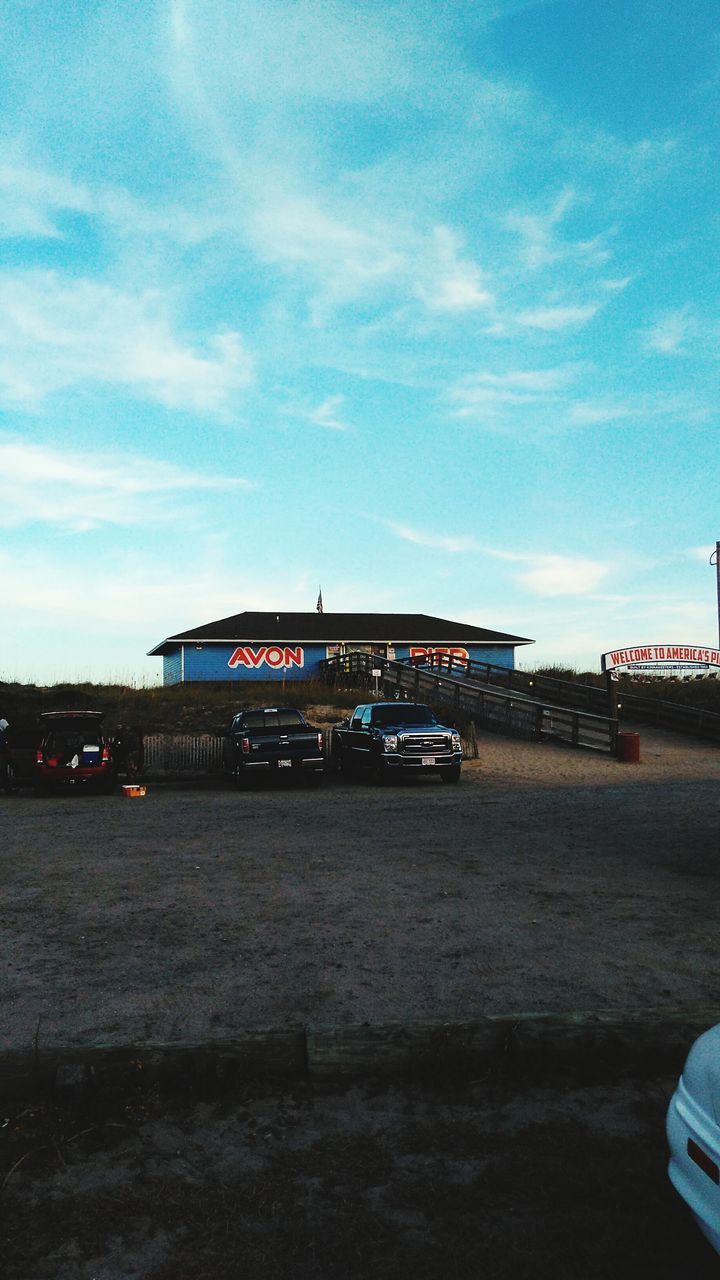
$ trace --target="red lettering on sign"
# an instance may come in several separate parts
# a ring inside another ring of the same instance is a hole
[[[416,660],[438,654],[447,655],[461,659],[465,661],[469,660],[469,653],[467,648],[459,646],[452,647],[438,646],[415,646],[410,648],[410,658]]]
[[[247,646],[239,646],[235,649],[228,662],[228,667],[232,669],[242,666],[257,669],[264,665],[268,666],[273,669],[296,666],[302,668],[304,664],[304,651],[302,646],[291,647],[287,646],[272,645],[255,647]]]

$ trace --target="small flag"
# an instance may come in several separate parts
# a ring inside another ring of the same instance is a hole
[[[322,591],[320,587],[316,606],[316,611],[321,614],[323,613],[323,608]]]

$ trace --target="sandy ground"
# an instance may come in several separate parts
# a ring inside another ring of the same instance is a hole
[[[357,1084],[345,1092],[273,1094],[159,1107],[147,1095],[100,1114],[24,1113],[12,1127],[25,1126],[7,1162],[11,1167],[22,1149],[29,1154],[0,1193],[0,1247],[6,1280],[449,1280],[639,1280],[714,1280],[718,1262],[666,1177],[663,1125],[670,1082],[658,1080],[521,1088],[479,1083],[452,1097],[412,1088],[378,1090]]]
[[[720,749],[642,728],[639,766],[549,743],[529,744],[481,735],[481,760],[468,762],[457,788],[430,779],[377,789],[364,782],[330,782],[318,791],[151,787],[145,800],[79,795],[1,797],[0,904],[2,910],[0,1048],[51,1045],[224,1037],[252,1028],[471,1017],[481,1014],[600,1009],[686,1008],[719,1004],[718,916]]]
[[[481,737],[481,761],[468,762],[458,788],[431,779],[378,790],[363,782],[331,782],[319,791],[152,787],[144,800],[82,795],[0,798],[0,937],[0,1022],[7,1047],[152,1039],[211,1039],[255,1027],[459,1017],[495,1012],[694,1007],[719,1003],[718,928],[720,750],[642,729],[642,763],[631,765],[558,746]],[[667,1180],[664,1118],[673,1079],[504,1079],[502,1070],[452,1093],[360,1083],[336,1092],[305,1085],[285,1093],[252,1087],[226,1098],[168,1100],[139,1083],[136,1093],[4,1106],[0,1114],[0,1251],[8,1280],[361,1280],[562,1280],[711,1279],[718,1263]]]

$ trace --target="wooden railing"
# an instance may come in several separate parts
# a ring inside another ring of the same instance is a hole
[[[522,693],[513,694],[444,671],[432,671],[420,666],[386,659],[378,655],[355,652],[329,658],[321,664],[325,680],[330,684],[347,683],[354,687],[376,688],[389,698],[409,698],[443,704],[488,729],[530,739],[549,737],[562,740],[575,747],[588,747],[614,754],[617,746],[617,720],[609,716],[544,702]]]
[[[608,715],[608,695],[605,687],[574,682],[558,678],[460,658],[450,654],[436,653],[423,658],[423,664],[439,674],[445,672],[473,683],[491,685],[496,688],[506,688],[526,693],[535,699],[547,699],[557,705],[587,710],[599,715]],[[647,697],[624,691],[617,686],[618,715],[620,719],[637,721],[720,742],[720,714],[675,702]]]

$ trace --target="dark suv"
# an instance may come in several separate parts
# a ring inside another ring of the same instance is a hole
[[[113,789],[115,775],[111,744],[100,728],[104,713],[95,711],[71,711],[67,712],[47,712],[40,715],[40,740],[36,752],[33,781],[36,792],[40,793],[51,788],[87,786],[109,793]]]

